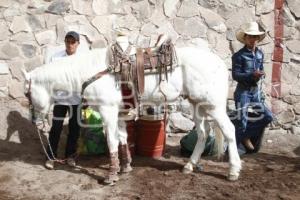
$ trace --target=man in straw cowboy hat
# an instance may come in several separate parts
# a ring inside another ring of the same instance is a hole
[[[251,22],[243,25],[241,27],[236,33],[237,40],[244,44],[244,47],[242,48],[232,56],[232,76],[234,80],[238,82],[236,89],[234,93],[235,104],[238,116],[235,124],[237,145],[243,144],[247,152],[253,152],[258,151],[257,147],[259,144],[264,129],[273,119],[272,114],[266,106],[265,106],[261,97],[261,92],[258,86],[258,82],[265,76],[263,64],[264,55],[262,51],[256,47],[257,43],[263,40],[266,34],[265,32],[259,30],[259,25],[255,22]],[[251,107],[253,112],[249,113],[247,112]]]

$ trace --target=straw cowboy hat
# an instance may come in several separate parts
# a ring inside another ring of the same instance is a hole
[[[266,34],[264,31],[260,31],[259,28],[258,23],[256,22],[249,22],[251,23],[247,23],[241,26],[239,30],[236,32],[236,36],[237,40],[244,44],[245,44],[245,42],[244,38],[245,34],[250,35],[255,35],[259,36],[258,42],[262,41],[265,38]]]

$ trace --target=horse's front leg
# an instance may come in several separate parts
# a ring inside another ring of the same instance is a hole
[[[103,119],[107,140],[110,156],[110,160],[109,171],[106,177],[105,176],[104,184],[112,185],[117,181],[119,180],[118,173],[120,170],[118,154],[119,139],[118,130],[118,114],[119,110],[118,105],[110,105],[108,106],[101,106],[100,105],[99,110]]]
[[[125,121],[120,119],[118,123],[118,132],[120,144],[120,150],[121,168],[121,172],[124,173],[128,173],[133,170],[132,169],[131,164],[132,160],[131,155],[127,141],[128,133],[127,135],[126,125]]]
[[[195,119],[196,127],[198,138],[194,149],[189,161],[187,163],[184,167],[182,171],[186,174],[191,173],[193,170],[193,166],[195,166],[198,162],[204,150],[206,141],[210,128],[210,126],[207,120],[200,116],[195,116],[194,119]]]

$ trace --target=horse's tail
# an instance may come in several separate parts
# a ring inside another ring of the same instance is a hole
[[[224,138],[221,130],[218,125],[215,124],[214,128],[215,132],[215,145],[214,147],[218,158],[219,160],[224,153]]]

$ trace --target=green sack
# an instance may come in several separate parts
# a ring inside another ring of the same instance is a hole
[[[101,118],[100,113],[97,112],[90,108],[89,108],[82,110],[83,122],[85,125],[81,130],[81,135],[79,143],[79,152],[80,154],[91,155],[97,155],[106,153],[108,150],[107,144],[103,129],[103,123]]]
[[[182,137],[181,141],[180,139],[181,150],[181,154],[184,156],[188,157],[192,154],[196,144],[198,137],[196,129],[193,129],[186,135]],[[212,156],[216,154],[214,147],[215,141],[215,139],[214,134],[210,133],[209,134],[206,141],[204,150],[202,154],[202,156]]]

